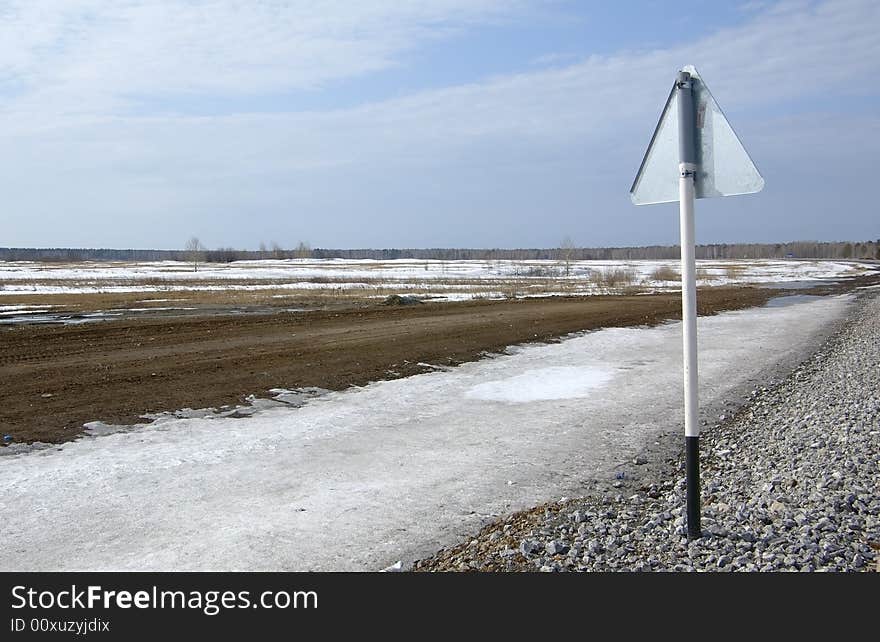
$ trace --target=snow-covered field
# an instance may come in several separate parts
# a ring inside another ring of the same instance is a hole
[[[111,293],[277,291],[273,296],[281,297],[317,291],[364,296],[385,296],[389,293],[410,294],[447,300],[557,294],[586,294],[609,293],[635,288],[654,290],[678,287],[678,261],[573,261],[568,264],[558,261],[472,261],[396,260],[289,259],[281,260],[240,261],[226,264],[202,263],[195,272],[191,264],[180,262],[86,262],[80,263],[0,262],[0,295],[106,294]],[[873,269],[857,263],[842,261],[750,260],[746,261],[698,261],[698,281],[704,286],[752,283],[774,283],[837,279]]]
[[[506,354],[454,368],[317,396],[298,408],[279,403],[242,420],[199,412],[162,416],[151,425],[24,453],[9,449],[0,459],[0,569],[5,570],[378,570],[398,560],[410,561],[457,541],[487,519],[583,489],[590,480],[613,480],[615,466],[634,457],[660,434],[676,430],[681,421],[681,324],[672,323],[650,328],[613,328],[574,336],[557,344],[514,347]],[[720,314],[699,319],[702,416],[711,422],[723,403],[779,364],[794,364],[845,311],[850,297],[838,296]]]

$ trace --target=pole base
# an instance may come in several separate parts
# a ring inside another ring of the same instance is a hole
[[[700,518],[700,486],[699,463],[699,437],[686,437],[686,496],[687,530],[688,539],[698,539],[702,536]]]

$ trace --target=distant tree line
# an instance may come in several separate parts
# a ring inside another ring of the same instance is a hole
[[[200,252],[198,261],[225,263],[240,260],[303,258],[330,258],[387,260],[404,259],[460,260],[553,260],[567,263],[574,260],[648,260],[679,259],[679,246],[653,246],[610,248],[576,247],[567,237],[557,248],[487,249],[437,248],[409,249],[338,249],[312,248],[302,241],[294,249],[284,249],[275,243],[268,247],[262,244],[260,250],[241,250],[229,247],[214,249],[192,248],[192,239],[188,240],[189,249],[166,250],[72,248],[0,248],[0,260],[9,261],[27,260],[68,262],[85,261],[140,261],[144,262],[170,260],[193,261],[195,249]],[[822,259],[857,259],[880,260],[880,240],[858,242],[846,241],[833,242],[803,241],[769,244],[746,244],[740,243],[697,245],[696,252],[697,259],[772,259],[795,258]]]
[[[317,249],[312,252],[316,258],[385,259],[408,258],[454,260],[555,260],[567,263],[573,260],[656,260],[681,258],[679,246],[652,246],[608,248],[575,247],[567,236],[557,248],[505,249],[446,249],[440,248],[399,250],[395,249],[373,250],[369,249],[351,250],[329,250]],[[697,259],[790,258],[844,259],[880,259],[880,239],[875,241],[857,242],[830,242],[804,241],[770,244],[713,244],[696,246]]]

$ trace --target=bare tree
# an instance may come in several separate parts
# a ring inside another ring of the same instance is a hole
[[[309,244],[302,241],[300,241],[297,246],[295,252],[295,258],[311,258],[311,249]]]
[[[273,258],[277,259],[281,259],[285,258],[285,252],[278,243],[273,241],[271,245],[271,249]]]
[[[205,248],[197,237],[193,236],[185,243],[185,253],[188,261],[192,262],[194,271],[197,271],[199,262],[203,261]]]
[[[571,270],[571,264],[574,258],[575,252],[575,244],[569,236],[565,236],[560,244],[558,252],[559,260],[563,263],[565,276],[570,276]]]

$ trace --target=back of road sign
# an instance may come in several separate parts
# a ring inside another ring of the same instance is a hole
[[[746,194],[758,192],[765,186],[763,179],[715,100],[693,66],[686,66],[683,70],[692,74],[697,133],[696,140],[698,168],[695,183],[695,198],[705,198]],[[678,202],[679,196],[678,98],[674,85],[630,192],[633,203],[637,205],[672,202]]]

